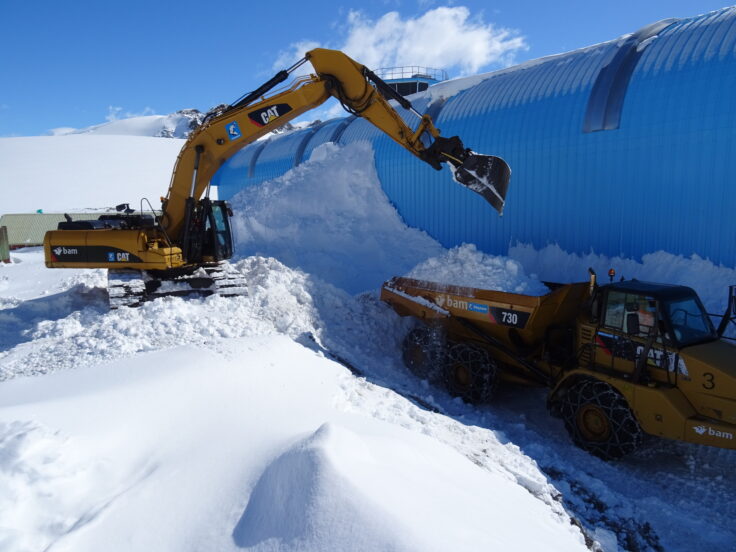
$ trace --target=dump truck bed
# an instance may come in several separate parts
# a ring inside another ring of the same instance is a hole
[[[533,344],[540,341],[551,326],[566,325],[572,323],[581,309],[581,305],[589,296],[590,282],[556,285],[550,293],[540,296],[525,295],[493,290],[457,286],[428,281],[396,277],[384,283],[381,293],[381,299],[389,304],[400,316],[412,316],[424,320],[443,320],[450,325],[455,318],[469,321],[490,335],[505,342]]]

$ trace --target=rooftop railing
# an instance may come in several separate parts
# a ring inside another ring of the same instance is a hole
[[[418,78],[429,79],[437,81],[443,81],[448,79],[448,75],[446,71],[441,69],[419,66],[403,66],[401,67],[394,67],[380,68],[374,71],[381,79],[385,80]]]

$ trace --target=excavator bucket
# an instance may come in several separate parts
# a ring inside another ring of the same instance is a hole
[[[499,157],[480,154],[470,152],[462,163],[458,166],[450,165],[455,181],[479,194],[495,208],[502,215],[505,203],[505,199],[510,180],[511,170],[508,164]]]

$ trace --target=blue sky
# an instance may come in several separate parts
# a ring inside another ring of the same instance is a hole
[[[219,103],[229,102],[258,86],[303,48],[318,45],[343,49],[368,66],[402,63],[444,67],[453,76],[493,70],[500,67],[605,41],[667,17],[687,17],[723,7],[720,2],[707,0],[575,0],[555,2],[514,0],[480,1],[385,0],[369,3],[332,1],[268,2],[226,1],[207,3],[187,0],[67,1],[0,0],[3,26],[0,35],[0,136],[41,135],[56,127],[83,127],[103,122],[108,118],[151,113],[164,114],[190,107],[206,110]]]

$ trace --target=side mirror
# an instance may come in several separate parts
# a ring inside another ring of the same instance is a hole
[[[627,330],[629,334],[634,335],[639,335],[640,329],[638,313],[627,313],[626,318]]]

